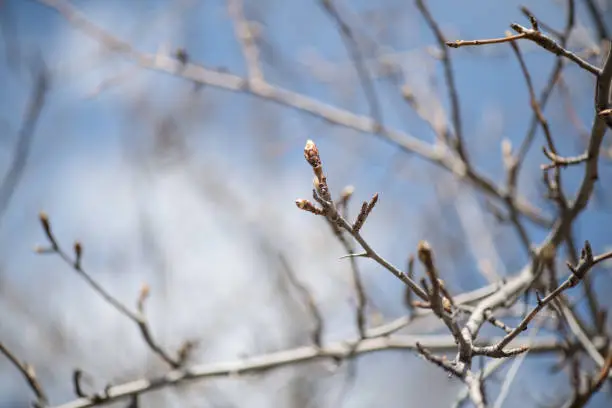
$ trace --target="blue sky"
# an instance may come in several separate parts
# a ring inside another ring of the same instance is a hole
[[[28,62],[39,53],[53,75],[52,89],[39,122],[23,179],[0,225],[0,276],[3,288],[0,305],[12,315],[0,320],[0,334],[38,367],[56,402],[72,398],[68,378],[75,365],[96,373],[96,378],[128,379],[160,369],[146,354],[135,329],[97,298],[56,258],[32,254],[32,246],[45,241],[35,215],[43,209],[50,214],[56,234],[68,247],[76,238],[84,242],[87,267],[121,299],[131,306],[143,280],[152,284],[151,319],[162,341],[175,345],[186,337],[204,338],[209,349],[196,356],[203,361],[231,359],[244,352],[285,347],[302,328],[275,305],[274,272],[253,236],[263,236],[292,258],[300,277],[311,287],[327,317],[328,337],[338,339],[351,335],[353,298],[347,266],[337,260],[343,253],[324,223],[294,209],[294,199],[309,196],[311,175],[301,153],[305,140],[313,137],[319,146],[334,191],[352,183],[356,188],[353,211],[376,191],[382,198],[364,230],[372,244],[394,263],[403,266],[420,238],[431,240],[450,286],[460,292],[486,283],[475,268],[476,248],[472,248],[464,226],[482,227],[483,239],[494,243],[485,253],[496,266],[511,274],[526,260],[513,231],[486,214],[478,194],[417,158],[405,155],[373,136],[335,127],[302,113],[248,96],[209,88],[194,90],[194,85],[168,75],[135,69],[129,60],[105,51],[51,10],[33,1],[6,1],[4,41],[0,43],[0,174],[7,170],[31,88]],[[336,26],[315,1],[247,1],[247,15],[260,22],[265,41],[262,50],[267,81],[364,115],[370,111]],[[88,1],[72,2],[92,21],[145,52],[184,47],[193,61],[242,75],[246,72],[224,1]],[[503,181],[500,146],[503,137],[518,145],[526,133],[531,114],[526,85],[508,44],[452,51],[468,149],[482,172],[495,181]],[[385,53],[400,54],[401,79],[434,108],[437,96],[449,110],[441,68],[427,53],[435,41],[411,1],[341,2],[342,8],[363,39],[374,38]],[[391,388],[389,407],[404,401],[449,404],[459,387],[415,357],[392,353],[364,357],[358,384],[344,405],[358,408],[377,398],[382,389]],[[512,21],[528,25],[514,0],[501,3],[470,0],[458,6],[448,1],[429,1],[432,13],[450,40],[502,36]],[[385,124],[432,142],[432,131],[403,101],[397,85],[388,79],[376,81]],[[389,319],[404,313],[398,281],[365,261],[361,265],[372,301]],[[593,77],[569,64],[565,76],[578,117],[588,128],[593,115]],[[611,221],[608,197],[577,222],[577,240],[589,239],[598,253],[611,243],[604,225]],[[561,98],[556,96],[545,112],[564,155],[580,154],[582,147]],[[543,138],[540,130],[520,177],[520,191],[543,206],[538,190]],[[530,43],[520,43],[537,90],[544,86],[555,58]],[[0,366],[7,385],[0,389],[6,408],[29,394],[10,367]],[[527,5],[546,23],[560,29],[565,17],[558,2],[542,1]],[[569,46],[578,49],[590,44],[591,22],[580,6],[577,27]],[[172,153],[156,153],[156,130],[163,123],[177,130]],[[516,405],[538,390],[523,379],[507,406]],[[449,385],[434,397],[418,395],[429,380]],[[269,401],[251,384],[243,394],[265,407]],[[124,80],[92,96],[101,82],[121,74]],[[609,285],[608,270],[599,270],[595,282],[602,293]],[[543,370],[538,360],[527,363],[523,371],[539,375]],[[568,189],[580,179],[580,170],[565,172]],[[472,209],[461,221],[457,195]],[[166,406],[180,397],[168,392],[156,403]],[[534,243],[545,237],[545,231],[529,227]],[[260,387],[275,387],[280,378],[273,373]],[[56,348],[42,345],[54,333],[59,337]],[[602,187],[611,173],[604,163],[601,174]],[[222,389],[230,394],[237,386],[222,382]],[[5,51],[17,43],[18,58]],[[274,327],[269,336],[258,332],[262,327]],[[332,405],[333,392],[320,397]],[[410,378],[408,387],[396,378]]]

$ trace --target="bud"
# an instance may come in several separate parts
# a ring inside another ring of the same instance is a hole
[[[299,199],[295,201],[297,207],[305,211],[307,211],[317,215],[324,215],[324,210],[314,206],[310,201],[303,199]]]
[[[187,51],[183,48],[178,48],[175,53],[176,58],[180,63],[184,65],[188,62],[189,58]]]
[[[313,179],[313,185],[317,193],[321,194],[321,183],[319,178],[315,175]]]
[[[341,199],[344,201],[348,201],[351,197],[353,194],[355,189],[354,186],[350,185],[344,188],[341,193]]]
[[[138,310],[143,314],[144,304],[150,293],[150,288],[148,284],[147,283],[143,283],[141,287],[137,303]]]
[[[82,248],[81,242],[77,241],[74,244],[75,260],[75,264],[74,264],[77,269],[79,269],[81,264]]]
[[[432,252],[430,245],[427,241],[421,240],[418,244],[417,254],[420,261],[428,268],[433,265]]]
[[[49,218],[47,213],[43,211],[42,210],[39,214],[39,219],[45,232],[48,237],[51,237],[51,228]]]
[[[404,84],[401,89],[402,95],[405,100],[410,103],[414,103],[415,101],[415,97],[414,93],[410,87],[406,84]]]
[[[304,154],[305,158],[312,167],[320,167],[321,163],[319,152],[317,147],[312,140],[307,140],[304,150]]]
[[[141,287],[140,296],[141,299],[147,299],[150,293],[150,287],[147,283],[143,283]]]
[[[379,197],[378,193],[375,193],[370,201],[368,205],[368,213],[372,211],[377,202]]]
[[[508,157],[512,155],[512,145],[510,140],[506,138],[505,137],[502,141],[501,145],[502,155],[504,157]]]
[[[442,305],[444,309],[447,313],[451,313],[452,311],[451,307],[451,303],[449,299],[447,297],[443,297],[442,300]]]

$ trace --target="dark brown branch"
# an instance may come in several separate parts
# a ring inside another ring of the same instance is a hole
[[[379,99],[373,81],[365,63],[358,43],[349,24],[346,23],[333,3],[333,0],[321,0],[322,6],[327,13],[335,22],[338,26],[346,48],[350,54],[370,109],[370,115],[379,125],[381,130],[384,127],[383,114],[381,109]]]

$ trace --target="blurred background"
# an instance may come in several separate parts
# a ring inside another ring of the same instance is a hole
[[[88,373],[91,390],[165,372],[166,367],[144,344],[136,326],[110,306],[56,255],[35,254],[34,245],[47,243],[37,215],[46,210],[59,243],[69,250],[76,239],[83,244],[83,267],[111,293],[132,309],[144,282],[151,288],[146,312],[157,341],[175,351],[186,339],[198,343],[189,358],[190,364],[227,361],[308,344],[313,322],[283,272],[282,256],[312,294],[324,318],[324,342],[355,337],[355,297],[349,261],[338,259],[347,252],[323,219],[295,208],[295,199],[311,197],[312,171],[302,157],[305,141],[312,138],[319,147],[334,197],[351,184],[355,189],[349,208],[354,217],[363,201],[379,192],[379,203],[362,230],[369,243],[391,262],[403,268],[421,238],[431,242],[442,275],[452,293],[460,293],[516,273],[529,258],[511,225],[497,221],[489,198],[452,174],[374,135],[329,123],[313,115],[248,94],[199,85],[175,75],[144,69],[123,53],[110,50],[52,8],[33,0],[1,0],[0,4],[0,340],[18,356],[32,364],[55,405],[75,399],[71,379],[75,367]],[[203,380],[146,394],[140,401],[145,407],[386,407],[450,406],[464,385],[410,351],[384,351],[355,358],[355,381],[346,388],[349,369],[317,362],[236,378]],[[343,1],[333,2],[352,32],[375,92],[381,122],[433,145],[437,140],[430,123],[451,123],[449,99],[437,41],[413,1]],[[373,111],[339,25],[317,0],[245,0],[243,12],[251,24],[265,78],[271,84],[368,117]],[[143,53],[187,56],[188,61],[245,77],[247,70],[226,1],[218,0],[82,0],[70,2],[90,21]],[[476,168],[501,186],[506,182],[500,144],[505,138],[517,147],[528,132],[532,115],[528,91],[516,57],[508,44],[450,49],[461,108],[466,147]],[[428,0],[429,10],[448,40],[502,37],[512,22],[530,26],[519,6],[525,5],[545,24],[561,32],[566,23],[567,1],[497,2]],[[580,154],[585,148],[593,116],[594,77],[569,63],[544,110],[560,151],[566,156]],[[550,374],[556,355],[527,357],[503,407],[554,406],[568,391],[567,373]],[[368,300],[368,326],[374,326],[408,314],[401,282],[373,262],[358,260]],[[589,238],[596,253],[611,249],[610,165],[603,156],[599,185],[588,209],[574,225],[577,243]],[[543,135],[540,129],[519,175],[518,191],[552,218],[556,205],[546,198],[541,174]],[[578,0],[568,47],[600,65],[602,34],[586,1]],[[0,408],[27,407],[32,393],[10,362],[0,357]],[[556,58],[529,41],[518,42],[538,93],[547,86]],[[42,69],[48,74],[48,87],[35,128],[28,132],[28,116]],[[601,266],[593,271],[592,283],[599,294],[610,293],[610,271]],[[571,168],[562,172],[570,198],[578,185],[583,170]],[[594,1],[604,22],[612,29],[612,12],[608,1]],[[540,243],[548,230],[526,223],[532,243]],[[600,393],[589,406],[610,406],[607,392]],[[507,368],[488,382],[493,397]],[[567,296],[584,304],[583,291],[574,288]],[[414,325],[404,333],[429,333],[427,325]],[[600,297],[602,307],[610,307],[610,297]],[[419,102],[416,110],[407,95]]]

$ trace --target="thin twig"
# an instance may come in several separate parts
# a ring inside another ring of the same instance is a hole
[[[538,103],[541,112],[544,109],[551,95],[553,90],[561,77],[561,74],[565,65],[563,56],[559,56],[556,60],[554,67],[551,71],[547,85],[542,91],[539,98]],[[530,123],[527,135],[520,146],[517,159],[517,173],[522,165],[535,137],[538,124],[540,123],[536,110],[534,110]],[[574,0],[567,0],[568,8],[565,27],[563,33],[559,38],[560,46],[565,47],[575,24],[575,7]],[[530,13],[534,19],[533,14]]]
[[[303,303],[305,304],[313,321],[313,328],[312,337],[314,345],[321,348],[324,323],[322,315],[315,301],[314,297],[305,285],[299,281],[293,269],[286,258],[283,254],[279,254],[279,259],[281,263],[283,271],[284,271],[289,281],[297,290],[302,298]]]
[[[541,168],[545,170],[557,167],[565,167],[582,163],[588,160],[588,156],[586,153],[573,157],[562,157],[550,151],[544,147],[543,150],[544,155],[551,160],[551,164],[542,165]]]
[[[374,84],[363,57],[358,43],[349,24],[345,22],[333,2],[333,0],[321,0],[322,6],[331,18],[335,21],[339,28],[342,38],[354,64],[354,66],[369,105],[371,117],[379,124],[381,129],[384,127],[383,113],[381,109],[379,99]]]
[[[491,361],[479,372],[474,374],[480,379],[481,383],[489,377],[493,375],[505,364],[510,360],[506,359],[496,359]],[[452,406],[452,408],[460,408],[465,401],[470,396],[468,388],[463,388],[458,395],[455,401]]]
[[[524,34],[518,34],[509,36],[497,38],[476,40],[462,40],[448,41],[444,43],[449,47],[454,48],[459,48],[465,46],[475,46],[495,44],[510,42],[526,37]]]
[[[515,378],[522,364],[525,360],[530,351],[527,351],[515,359],[512,364],[501,387],[500,391],[494,405],[494,408],[502,408],[503,404],[505,400],[508,395],[511,385]],[[541,325],[537,326],[532,329],[529,338],[532,342],[541,328]]]
[[[41,213],[39,217],[43,229],[50,244],[50,248],[37,248],[38,252],[45,253],[55,253],[66,263],[71,266],[74,271],[86,281],[88,285],[108,303],[118,311],[137,325],[146,343],[152,351],[173,368],[179,368],[182,364],[181,360],[172,357],[154,340],[151,332],[143,309],[145,300],[148,294],[148,288],[146,285],[141,292],[138,303],[140,309],[138,313],[132,311],[104,289],[82,266],[81,262],[82,252],[82,245],[78,242],[74,244],[75,258],[73,259],[63,250],[56,238],[52,230],[50,220],[46,213]]]
[[[30,151],[37,124],[41,113],[45,103],[45,98],[50,85],[49,83],[50,79],[45,67],[41,64],[34,76],[34,83],[31,94],[18,137],[12,157],[12,160],[7,172],[0,183],[0,222],[21,180],[28,161]]]
[[[596,26],[599,40],[602,41],[610,38],[608,31],[603,18],[604,14],[597,5],[595,0],[585,0],[585,2],[591,18]]]
[[[455,133],[454,148],[464,163],[469,167],[469,160],[464,142],[462,121],[459,98],[450,54],[445,44],[447,44],[445,36],[423,0],[416,0],[416,4],[427,24],[433,32],[442,54],[442,62],[444,70],[444,75],[448,91],[451,109],[452,120]]]
[[[525,39],[531,40],[546,50],[555,54],[555,55],[562,56],[572,61],[585,70],[596,76],[601,75],[601,69],[584,60],[574,53],[566,49],[548,36],[539,31],[533,29],[529,29],[518,24],[511,24],[511,28],[520,34],[523,34]]]
[[[39,406],[43,407],[48,405],[48,398],[37,378],[33,367],[26,363],[22,362],[0,341],[0,352],[5,355],[10,362],[15,366],[24,378],[35,395]]]
[[[244,6],[242,0],[227,0],[228,8],[229,13],[233,21],[235,30],[235,35],[241,46],[243,56],[247,67],[248,77],[250,82],[262,82],[264,77],[259,56],[259,51],[256,43],[256,39],[252,29],[252,24],[246,18],[244,14]]]
[[[367,256],[385,268],[413,290],[417,296],[428,302],[428,294],[415,282],[411,279],[403,272],[379,255],[367,242],[361,235],[359,231],[356,231],[350,223],[339,214],[331,197],[325,176],[323,171],[322,164],[318,149],[312,140],[308,140],[304,149],[304,154],[307,161],[312,167],[315,175],[315,190],[313,190],[314,199],[320,203],[323,207],[322,212],[329,220],[345,230],[361,245]],[[308,200],[300,199],[295,202],[300,209],[304,209],[304,204]]]

